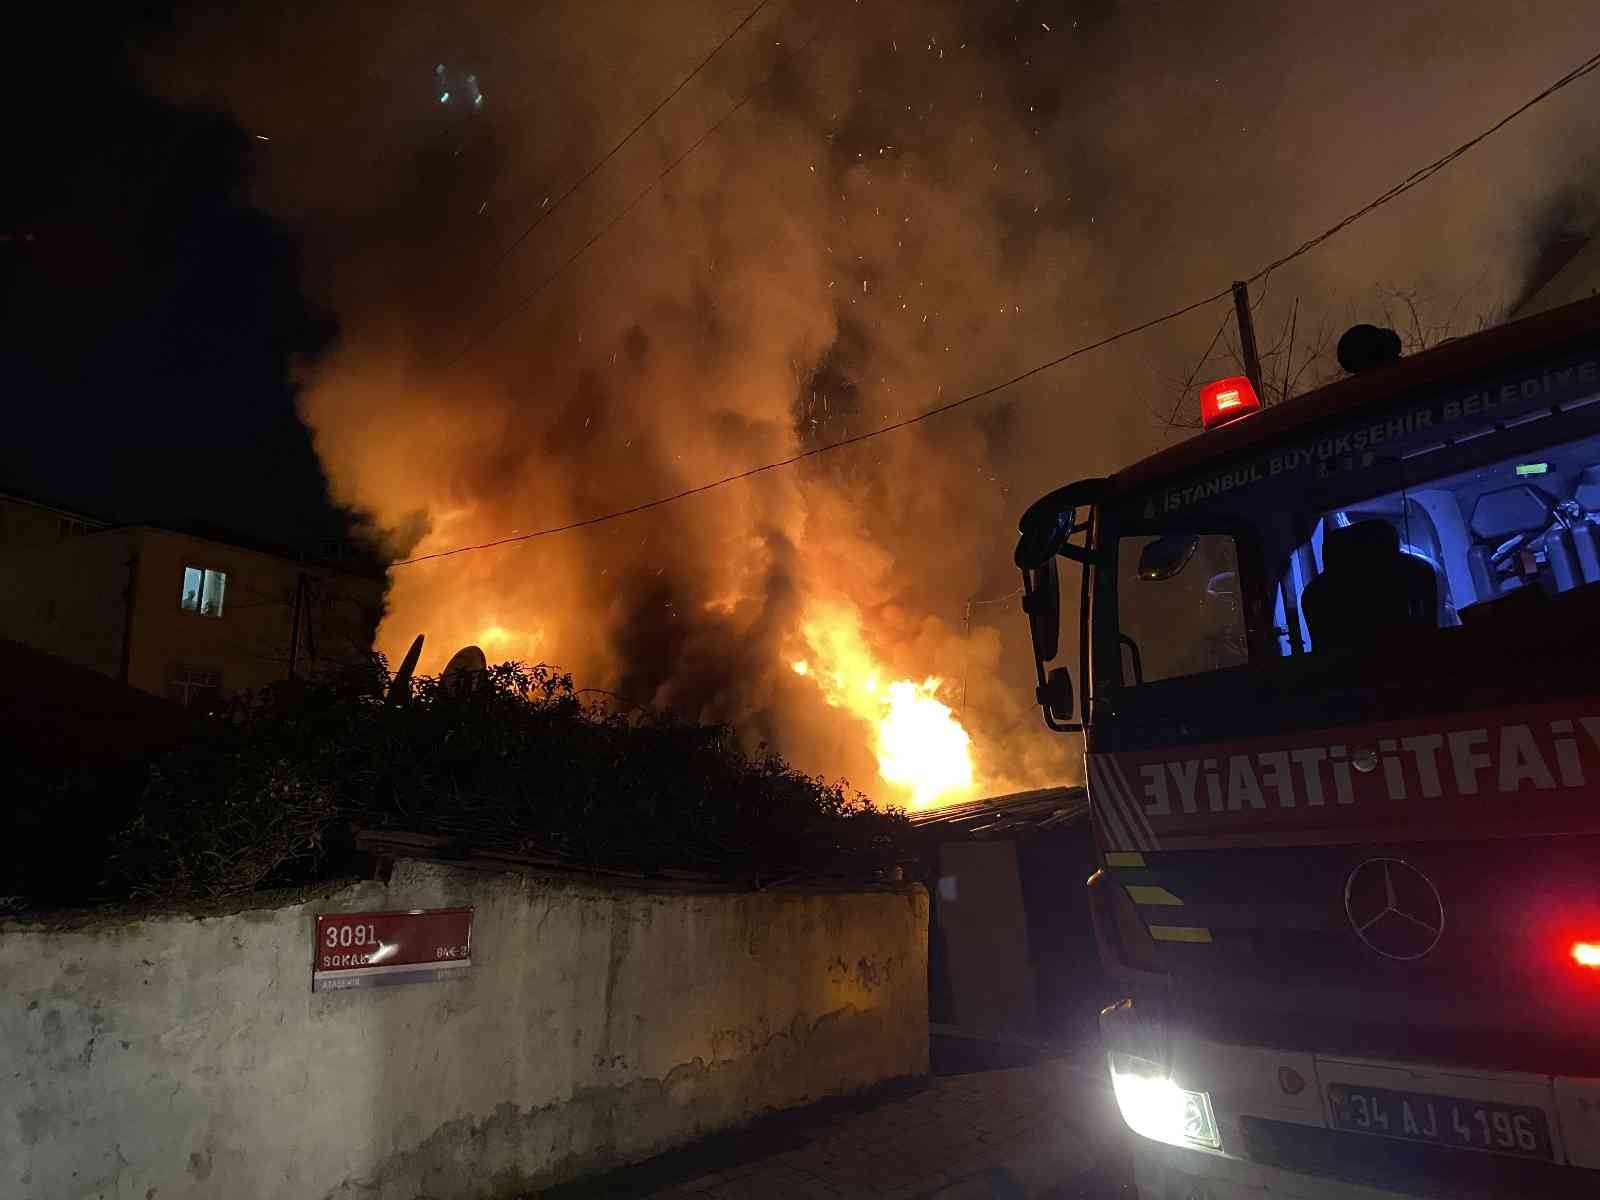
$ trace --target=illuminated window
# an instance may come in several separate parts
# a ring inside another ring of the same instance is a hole
[[[187,565],[184,570],[180,604],[183,610],[207,616],[222,617],[226,582],[226,572]]]
[[[169,677],[168,698],[182,706],[203,709],[211,708],[221,696],[220,671],[212,669],[182,665],[173,666]]]

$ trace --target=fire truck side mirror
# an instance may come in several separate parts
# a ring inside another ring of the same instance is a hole
[[[1090,511],[1103,495],[1106,480],[1096,478],[1078,481],[1057,489],[1030,505],[1018,522],[1019,538],[1014,554],[1014,564],[1024,572],[1035,569],[1058,554],[1081,563],[1092,562],[1092,553],[1086,546],[1071,543],[1072,535],[1088,531]]]
[[[1054,659],[1059,650],[1060,612],[1059,577],[1056,561],[1054,557],[1046,559],[1040,566],[1024,570],[1023,608],[1028,617],[1035,658],[1042,664]]]
[[[1075,702],[1073,685],[1069,671],[1063,667],[1051,669],[1044,683],[1036,689],[1037,700],[1051,718],[1064,724],[1072,720]]]
[[[1019,523],[1020,536],[1014,554],[1014,563],[1023,571],[1037,569],[1057,555],[1069,537],[1074,525],[1075,511],[1071,507],[1062,512],[1041,501],[1030,508]]]

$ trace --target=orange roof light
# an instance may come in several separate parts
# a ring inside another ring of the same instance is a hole
[[[1235,376],[1221,379],[1202,386],[1200,393],[1200,408],[1203,427],[1207,431],[1259,410],[1261,402],[1247,376]]]
[[[1593,968],[1600,968],[1600,942],[1573,942],[1571,949],[1571,956],[1574,962],[1581,966]]]

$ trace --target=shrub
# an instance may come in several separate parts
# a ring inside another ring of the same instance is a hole
[[[230,895],[342,873],[350,868],[356,830],[386,830],[449,836],[465,849],[547,857],[572,865],[653,873],[683,869],[737,882],[870,871],[891,862],[904,815],[799,771],[764,747],[748,755],[727,726],[700,726],[665,713],[612,711],[581,701],[571,678],[548,667],[507,663],[469,681],[417,680],[398,704],[385,699],[391,680],[383,668],[262,693],[215,719],[208,738],[162,759],[151,769],[138,818],[115,840],[112,877],[134,895],[174,898]]]

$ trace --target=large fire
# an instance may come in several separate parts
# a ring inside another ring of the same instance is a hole
[[[968,608],[1011,585],[1013,525],[1024,498],[1155,445],[1166,435],[1131,403],[1099,403],[1188,371],[1222,314],[1205,313],[991,396],[996,384],[1102,332],[1141,323],[1169,292],[1209,292],[1220,264],[1265,256],[1262,232],[1317,204],[1298,150],[1405,111],[1403,156],[1426,162],[1453,133],[1458,105],[1430,103],[1446,80],[1410,69],[1409,44],[1368,21],[1321,64],[1323,81],[1361,70],[1402,86],[1319,106],[1315,86],[1274,120],[1249,122],[1260,196],[1282,199],[1283,211],[1207,204],[1161,182],[1207,171],[1217,136],[1166,138],[1157,163],[1147,147],[1197,120],[1187,97],[1211,85],[1216,46],[1237,55],[1238,33],[1215,22],[1150,31],[1106,12],[1069,29],[1023,17],[1041,6],[958,3],[768,5],[671,107],[615,143],[632,110],[677,93],[683,63],[702,59],[729,6],[674,2],[628,5],[629,36],[617,37],[615,6],[469,3],[396,26],[384,4],[304,6],[305,21],[262,23],[230,4],[138,45],[139,71],[182,107],[227,108],[271,140],[249,155],[250,189],[306,235],[307,271],[338,318],[338,340],[305,369],[297,397],[334,500],[364,514],[397,557],[474,549],[395,570],[379,643],[394,662],[425,632],[424,673],[474,642],[493,660],[547,661],[634,704],[734,727],[810,773],[849,776],[875,797],[919,807],[1079,780],[1078,744],[1040,729],[1022,620],[1013,605]],[[1299,258],[1260,320],[1274,328],[1296,296],[1322,296],[1327,313],[1370,302],[1353,279],[1415,279],[1436,296],[1509,300],[1525,287],[1525,253],[1435,253],[1437,245],[1503,246],[1547,194],[1588,212],[1588,175],[1540,177],[1541,145],[1590,141],[1591,104],[1539,138],[1449,187],[1410,193],[1411,219],[1370,226],[1338,255]],[[1519,38],[1517,79],[1492,21],[1458,20],[1459,60],[1502,64],[1510,92],[1524,95],[1592,4],[1544,4],[1576,14]],[[1318,6],[1300,4],[1250,24],[1252,58],[1273,58],[1320,36]],[[1388,188],[1389,159],[1345,153],[1349,197]],[[1211,135],[1246,123],[1225,104],[1203,114]],[[927,423],[901,424],[965,396],[990,397]],[[596,65],[631,84],[626,97],[593,87]],[[1092,119],[1105,103],[1141,114],[1136,124]],[[433,66],[462,74],[443,105]],[[795,49],[848,17],[849,34]],[[347,87],[350,62],[365,64],[364,86]],[[1130,187],[1150,203],[1118,205]]]
[[[970,737],[950,708],[938,698],[942,680],[931,675],[920,682],[910,678],[885,680],[886,672],[864,639],[858,615],[849,608],[837,606],[811,614],[801,629],[809,654],[790,663],[794,673],[814,680],[829,706],[845,709],[872,728],[879,773],[884,781],[899,791],[911,810],[923,810],[971,798],[976,793]]]
[[[693,113],[611,163],[529,238],[545,179],[570,178],[605,154],[610,107],[573,114],[537,101],[500,108],[511,78],[543,76],[541,21],[504,17],[489,116],[466,132],[429,95],[428,126],[394,122],[391,101],[362,112],[388,141],[373,161],[412,164],[392,179],[363,167],[350,188],[328,189],[323,244],[352,244],[352,270],[330,284],[340,319],[339,347],[316,366],[299,398],[335,498],[367,514],[400,559],[465,551],[396,568],[379,642],[394,662],[425,632],[421,672],[439,671],[458,647],[476,643],[492,661],[548,662],[627,704],[736,728],[746,749],[766,746],[813,775],[848,778],[874,799],[920,809],[1072,779],[1069,744],[1039,731],[1019,620],[1011,606],[962,617],[970,600],[1006,589],[1018,498],[1078,470],[1123,436],[1068,419],[1021,388],[1003,401],[844,449],[861,434],[990,386],[1062,341],[1062,295],[1094,296],[1107,262],[1085,193],[1074,195],[1035,119],[983,95],[1015,97],[1016,62],[963,45],[966,16],[915,3],[932,24],[917,54],[907,51],[903,6],[859,6],[861,54],[812,56],[644,194],[660,146],[689,147]],[[691,49],[681,3],[647,7],[661,34],[618,49],[645,91]],[[391,227],[359,206],[404,195],[405,221]],[[1070,320],[1098,325],[1113,318],[1086,299]],[[313,207],[292,173],[281,182],[296,208]],[[794,40],[784,15],[770,42]],[[393,261],[419,232],[415,260]],[[746,95],[742,73],[716,76]]]

